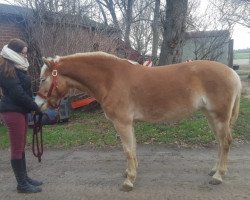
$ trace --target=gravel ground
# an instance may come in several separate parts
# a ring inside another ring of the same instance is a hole
[[[171,147],[168,145],[139,145],[137,150],[139,163],[138,175],[134,189],[130,192],[124,192],[120,190],[123,179],[122,174],[125,170],[126,162],[121,147],[109,148],[102,148],[84,147],[76,149],[64,150],[58,150],[46,149],[40,164],[28,148],[27,152],[28,168],[31,176],[43,181],[42,192],[35,194],[20,194],[16,192],[15,180],[10,167],[9,160],[9,152],[6,150],[0,150],[0,200],[17,200],[21,199],[30,200],[85,200],[110,199],[117,200],[121,199],[138,200],[145,199],[164,200],[215,200],[241,200],[250,199],[250,148],[249,144],[234,144],[231,150],[229,158],[229,171],[221,185],[215,186],[209,184],[210,177],[208,175],[216,157],[216,147],[204,148],[185,148]]]

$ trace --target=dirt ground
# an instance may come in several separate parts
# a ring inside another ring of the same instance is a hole
[[[123,179],[122,174],[124,171],[126,163],[121,147],[109,148],[102,148],[84,147],[76,149],[64,150],[45,150],[41,163],[40,164],[28,149],[27,152],[28,168],[31,176],[43,181],[42,192],[35,194],[20,194],[15,191],[15,180],[10,169],[9,158],[9,151],[0,151],[0,200],[17,200],[21,199],[26,200],[95,200],[99,199],[104,200],[123,200],[127,199],[132,200],[201,200],[245,200],[250,199],[250,145],[236,143],[231,149],[229,160],[229,171],[221,185],[215,186],[209,184],[210,177],[208,175],[216,157],[216,147],[202,148],[185,148],[171,147],[168,145],[138,145],[138,153],[139,167],[137,180],[133,191],[129,192],[124,192],[120,190]]]
[[[42,192],[35,194],[18,194],[15,189],[16,185],[15,180],[10,167],[9,158],[9,152],[6,150],[0,150],[0,200],[66,200],[127,200],[125,199],[134,200],[250,200],[250,144],[235,142],[232,147],[229,156],[229,171],[221,185],[216,186],[208,184],[211,177],[207,176],[214,163],[217,152],[215,146],[204,148],[200,147],[196,148],[172,147],[168,145],[138,145],[138,156],[139,166],[137,179],[133,191],[129,192],[124,192],[120,190],[124,178],[122,176],[126,166],[126,161],[121,147],[109,148],[97,148],[85,146],[80,148],[67,150],[59,150],[45,149],[41,164],[33,155],[30,149],[27,150],[27,158],[28,168],[31,176],[43,181]],[[244,95],[250,98],[250,80],[246,76],[242,76],[243,89]],[[250,70],[250,66],[239,69],[243,71]]]

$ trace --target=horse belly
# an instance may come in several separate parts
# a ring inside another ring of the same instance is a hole
[[[146,109],[142,110],[135,110],[134,115],[134,120],[142,121],[155,122],[173,122],[178,121],[185,118],[189,116],[193,113],[199,108],[197,107],[192,106],[194,105],[186,106],[178,105],[180,106],[171,109],[159,108],[150,110]]]
[[[168,122],[177,121],[185,118],[206,105],[207,101],[206,97],[201,90],[193,85],[189,84],[189,87],[185,87],[179,86],[176,90],[166,91],[165,92],[161,91],[161,94],[154,94],[149,97],[147,96],[143,98],[137,98],[136,106],[134,108],[134,119],[139,120],[157,122],[165,121]],[[193,89],[196,88],[196,90]]]

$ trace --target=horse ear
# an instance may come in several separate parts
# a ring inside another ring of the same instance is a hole
[[[42,57],[43,62],[50,68],[51,66],[51,64],[49,60],[44,57]]]

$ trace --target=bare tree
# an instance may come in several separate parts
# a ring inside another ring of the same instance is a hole
[[[237,23],[249,28],[250,28],[250,1],[248,0],[210,0],[210,2],[219,12],[220,18],[219,20],[232,26]]]
[[[134,0],[97,0],[100,6],[104,6],[109,12],[112,18],[115,28],[122,31],[121,27],[119,24],[117,15],[116,8],[119,8],[119,12],[121,13],[123,21],[124,21],[124,30],[123,35],[124,33],[124,39],[125,43],[127,46],[131,46],[130,38],[131,26],[133,18],[133,8]]]
[[[179,62],[181,54],[181,50],[183,43],[184,36],[186,28],[186,20],[187,12],[188,0],[166,0],[166,7],[165,14],[166,12],[165,18],[163,22],[163,26],[164,30],[163,35],[163,42],[161,47],[161,51],[159,60],[159,64],[161,65]]]
[[[130,33],[131,42],[132,46],[143,56],[147,55],[145,54],[150,54],[152,47],[151,48],[152,40],[152,35],[153,35],[151,27],[152,22],[153,18],[153,5],[152,1],[138,0],[137,0],[134,5],[134,13],[138,13],[134,16],[133,23],[131,26],[131,35]]]
[[[93,9],[99,8],[91,4],[96,1],[88,0],[84,1],[80,0],[68,1],[70,0],[16,0],[15,3],[17,3],[23,8],[21,13],[23,21],[26,36],[25,38],[29,45],[29,59],[31,64],[30,71],[34,80],[34,88],[39,84],[37,78],[39,77],[40,69],[42,64],[41,57],[44,56],[65,55],[73,53],[100,50],[115,54],[116,52],[116,30],[107,26],[104,24],[91,20],[86,16],[91,15],[92,18],[99,16],[92,14]]]
[[[156,58],[157,57],[157,53],[159,45],[159,38],[160,30],[159,32],[160,22],[160,0],[155,0],[154,14],[154,18],[152,24],[153,41],[152,42],[152,58]]]
[[[149,17],[152,16],[152,11],[150,12],[149,13],[147,7],[150,7],[154,1],[152,0],[143,0],[145,1],[137,0],[139,1],[131,0],[97,0],[100,5],[104,8],[108,10],[109,14],[110,14],[115,27],[116,28],[121,31],[125,44],[130,47],[131,45],[131,35],[131,31],[134,32],[138,32],[138,27],[137,28],[135,24],[139,25],[138,24],[139,21],[147,21],[149,24],[152,20],[152,18],[149,22]],[[147,15],[142,16],[145,14],[145,10],[147,11]],[[106,16],[105,16],[107,19],[107,14],[108,13],[104,12]],[[133,28],[137,29],[137,30],[132,30]],[[142,43],[143,45],[143,41],[139,41]],[[133,40],[132,45],[134,42]],[[137,6],[140,5],[142,6]]]
[[[132,22],[133,24],[133,18],[132,14],[133,14],[132,10],[134,2],[134,0],[128,0],[124,1],[124,0],[122,2],[118,1],[118,6],[119,4],[120,9],[122,12],[123,17],[125,21],[125,28],[124,39],[125,43],[127,46],[131,46],[130,38],[131,26]]]
[[[96,0],[101,8],[102,8],[103,11],[102,14],[105,19],[107,19],[107,15],[105,11],[104,10],[105,7],[109,12],[112,18],[112,19],[114,26],[116,29],[121,31],[121,30],[118,19],[116,12],[116,2],[115,4],[114,0]]]

